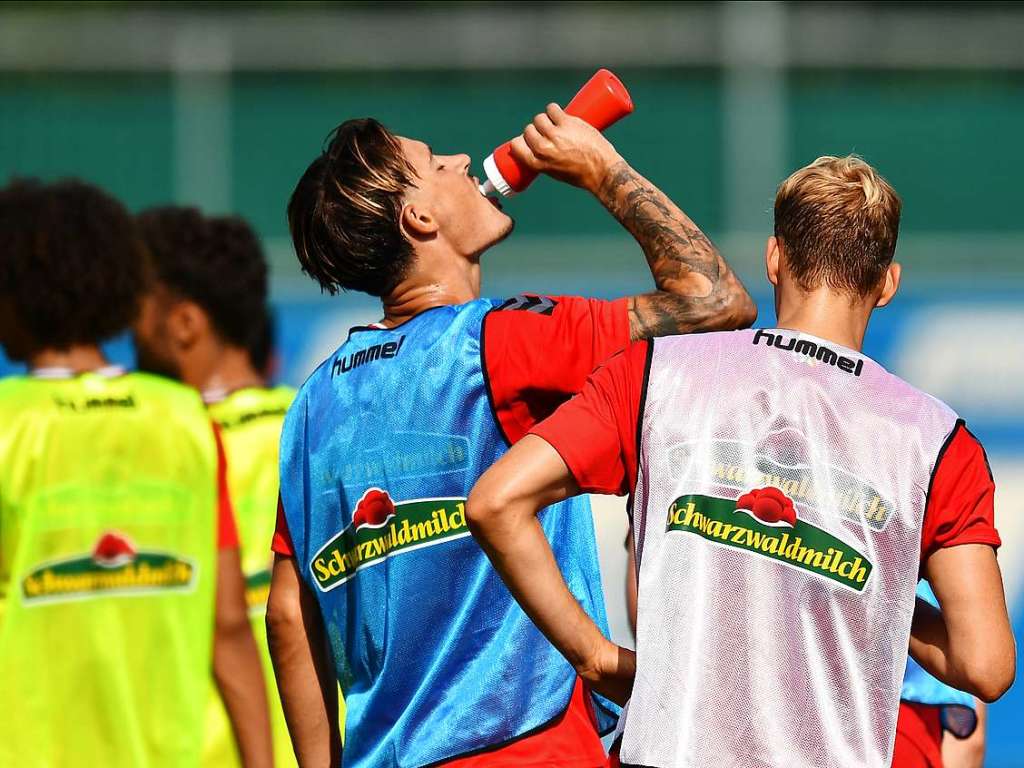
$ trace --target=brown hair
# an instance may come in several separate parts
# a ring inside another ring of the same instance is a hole
[[[902,204],[894,189],[878,172],[858,156],[851,155],[846,157],[823,156],[794,173],[779,186],[774,207],[774,234],[781,242],[784,256],[797,284],[804,290],[812,290],[822,285],[857,296],[866,296],[877,287],[893,258],[896,245]]]
[[[323,151],[308,168],[299,181],[288,204],[287,216],[295,250],[303,271],[316,280],[324,291],[334,295],[341,289],[361,291],[376,296],[385,295],[403,278],[412,260],[412,246],[402,233],[399,222],[405,190],[416,180],[415,170],[404,155],[397,137],[376,120],[364,118],[345,121],[332,132]]]

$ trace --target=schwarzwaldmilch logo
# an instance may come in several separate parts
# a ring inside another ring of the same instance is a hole
[[[470,535],[465,518],[465,498],[420,499],[395,503],[384,489],[370,488],[358,501],[352,515],[352,522],[337,534],[316,553],[310,563],[310,571],[319,589],[326,592],[343,584],[363,569],[382,562],[390,557]]]
[[[789,498],[780,490],[774,487],[753,490],[740,496],[736,503],[736,510],[747,512],[758,521],[765,525],[778,527],[785,526],[792,528],[796,525],[797,517],[793,500]]]
[[[29,571],[22,580],[22,595],[24,603],[51,602],[107,596],[128,595],[167,590],[192,589],[197,568],[190,560],[165,552],[137,549],[128,537],[115,531],[108,531],[101,535],[88,553],[40,564]]]
[[[396,515],[395,506],[387,492],[376,488],[372,488],[366,492],[359,501],[353,514],[352,523],[356,531],[368,525],[378,529],[392,519]]]
[[[108,532],[101,537],[94,548],[92,555],[93,561],[100,567],[109,569],[119,567],[133,561],[137,554],[135,547],[125,536],[112,532]]]
[[[767,487],[743,493],[737,500],[693,494],[677,498],[669,508],[666,530],[693,533],[715,544],[744,550],[833,581],[859,593],[864,590],[874,566],[866,557],[851,546],[827,531],[800,519],[793,501],[777,488]]]

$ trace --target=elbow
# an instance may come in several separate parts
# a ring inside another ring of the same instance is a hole
[[[731,331],[750,327],[757,319],[757,307],[750,295],[735,276],[730,276],[726,282],[718,287],[704,303],[704,318],[700,329],[707,331]]]
[[[465,515],[467,524],[472,534],[477,537],[486,532],[488,525],[496,515],[497,509],[492,496],[481,490],[479,485],[472,490],[466,503]]]
[[[751,327],[756,321],[758,316],[758,312],[757,307],[752,298],[742,287],[740,291],[742,295],[736,301],[736,307],[734,311],[735,319],[734,329],[743,329]]]
[[[296,601],[283,598],[272,588],[269,596],[265,618],[265,626],[272,651],[277,642],[303,628],[304,620],[300,604]]]
[[[722,330],[736,330],[748,328],[756,322],[758,314],[757,307],[750,295],[738,280],[734,279],[726,298],[722,321]]]
[[[995,702],[1009,690],[1015,678],[1015,649],[1012,644],[1005,652],[994,653],[991,649],[981,650],[965,661],[962,666],[965,689],[986,703]]]
[[[504,510],[508,509],[508,503],[503,495],[493,482],[489,482],[486,474],[472,490],[467,501],[465,510],[467,524],[474,537],[479,541],[487,541]]]

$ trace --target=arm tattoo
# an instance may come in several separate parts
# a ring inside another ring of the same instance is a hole
[[[610,168],[597,193],[599,200],[634,237],[643,249],[659,292],[631,298],[629,306],[631,331],[634,339],[666,334],[725,327],[725,315],[737,289],[743,290],[716,248],[692,220],[663,193],[629,166],[624,160]]]

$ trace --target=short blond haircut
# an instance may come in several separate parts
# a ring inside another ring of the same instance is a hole
[[[902,202],[892,186],[873,168],[857,155],[843,157],[823,156],[792,174],[778,188],[774,209],[774,233],[781,242],[784,258],[797,284],[804,290],[813,290],[824,285],[835,290],[862,297],[876,289],[893,258],[897,241]]]

